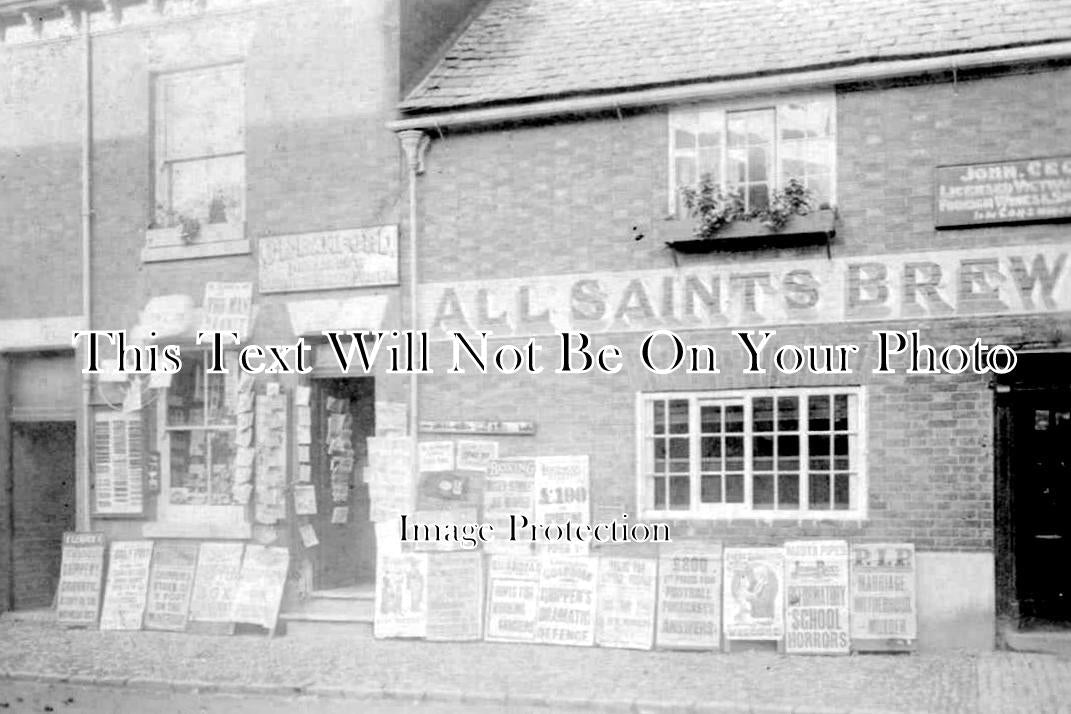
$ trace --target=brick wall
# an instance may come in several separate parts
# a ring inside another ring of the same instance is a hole
[[[872,376],[873,350],[858,357],[855,375],[742,376],[741,350],[726,330],[686,331],[686,339],[715,346],[722,360],[720,376],[652,375],[635,359],[642,333],[601,335],[596,343],[614,342],[633,360],[616,376],[593,375],[483,376],[438,375],[423,379],[422,419],[535,419],[537,436],[499,439],[504,455],[590,454],[594,515],[608,517],[618,508],[636,513],[636,392],[863,383],[867,395],[869,499],[866,522],[679,521],[673,533],[716,536],[730,543],[779,542],[790,536],[824,536],[909,539],[925,550],[991,550],[993,535],[993,399],[985,376]],[[421,186],[421,282],[459,281],[584,272],[605,272],[713,264],[744,270],[756,260],[826,257],[824,247],[677,257],[658,242],[633,240],[663,218],[667,204],[667,110],[655,110],[450,133],[433,140]],[[1046,243],[1066,243],[1066,227],[1051,225],[934,231],[934,166],[1050,155],[1068,143],[1071,69],[1044,71],[838,90],[838,199],[840,218],[831,257]],[[1067,344],[1067,331],[1055,331],[1051,317],[1008,318],[778,327],[777,344],[873,343],[871,329],[922,329],[926,340],[940,347],[952,343]],[[432,364],[447,365],[450,357],[439,347]],[[544,355],[544,365],[556,363],[554,352]]]

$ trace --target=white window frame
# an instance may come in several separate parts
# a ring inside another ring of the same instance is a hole
[[[828,385],[821,387],[791,387],[733,390],[636,392],[635,408],[636,504],[641,517],[649,519],[676,520],[727,520],[862,521],[868,517],[869,476],[868,471],[867,393],[865,387],[857,385]],[[809,430],[802,430],[806,415],[801,403],[800,426],[799,510],[755,509],[751,506],[753,477],[752,438],[753,433],[750,403],[746,406],[744,414],[744,502],[740,503],[701,503],[699,496],[701,485],[700,450],[699,427],[699,403],[745,401],[758,397],[816,396],[845,393],[856,396],[857,411],[848,415],[855,425],[848,434],[855,434],[855,452],[849,452],[851,462],[848,470],[857,475],[851,495],[855,508],[840,510],[809,510],[809,483],[810,469],[807,434]],[[653,401],[666,399],[689,400],[689,475],[691,492],[689,509],[655,509],[646,467],[652,431],[650,420]]]
[[[832,89],[820,91],[771,95],[747,99],[694,103],[669,108],[667,125],[667,215],[680,219],[685,218],[678,210],[679,191],[676,176],[676,153],[674,132],[677,125],[676,116],[685,111],[720,113],[724,130],[724,118],[727,113],[764,109],[776,109],[779,105],[794,102],[825,101],[831,106],[832,134],[832,162],[830,176],[830,195],[821,199],[831,206],[837,205],[837,134],[837,103],[836,92]],[[780,140],[777,135],[777,125],[775,119],[775,140],[773,144],[773,174],[770,181],[771,189],[783,189],[787,177],[781,176]],[[721,185],[724,189],[727,170],[727,137],[723,131],[721,147],[720,169]]]

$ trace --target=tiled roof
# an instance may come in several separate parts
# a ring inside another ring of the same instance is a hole
[[[430,110],[763,74],[852,63],[966,52],[1071,39],[1071,0],[492,0],[425,79],[402,102],[403,111]]]

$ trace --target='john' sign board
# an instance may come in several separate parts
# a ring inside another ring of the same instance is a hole
[[[1062,220],[1071,218],[1071,156],[996,162],[968,165],[938,167],[936,178],[936,227],[944,228],[1003,223],[1018,223]]]
[[[490,331],[497,337],[548,335],[563,331],[618,332],[857,321],[941,318],[971,315],[1013,315],[1071,310],[1071,268],[1067,244],[1057,244],[804,260],[790,259],[688,268],[557,275],[421,285],[420,305],[421,327],[433,339],[447,339],[451,331]]]

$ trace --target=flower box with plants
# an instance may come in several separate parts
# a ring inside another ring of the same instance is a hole
[[[658,231],[661,238],[670,247],[681,252],[696,253],[723,249],[746,248],[769,244],[827,242],[835,233],[835,212],[824,204],[816,208],[812,192],[796,179],[790,179],[783,190],[775,190],[766,205],[748,210],[740,193],[736,189],[725,190],[707,175],[694,187],[681,187],[680,192],[690,220],[667,220]]]

